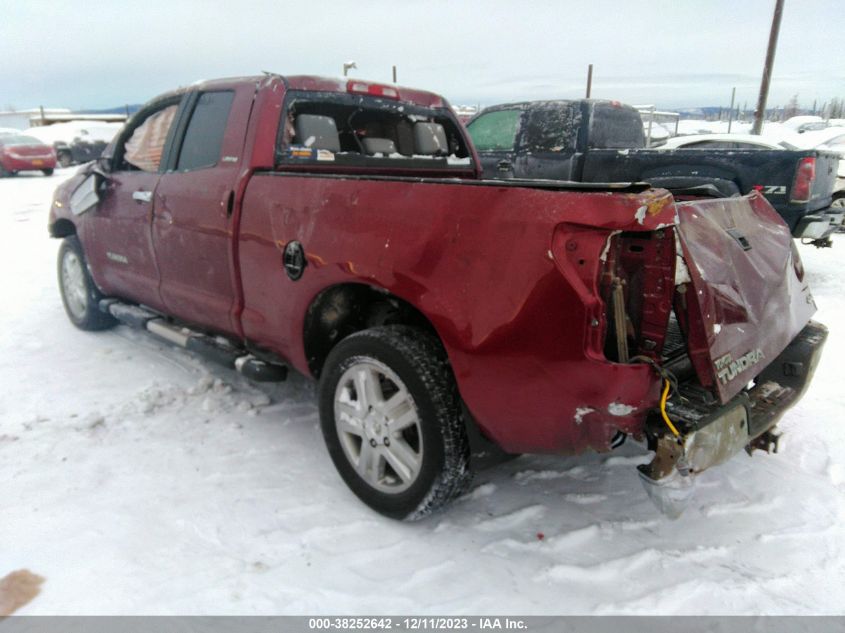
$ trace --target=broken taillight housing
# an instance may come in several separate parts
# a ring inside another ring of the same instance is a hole
[[[791,202],[806,202],[810,200],[812,184],[815,178],[815,169],[816,159],[813,157],[804,157],[799,162],[794,181],[791,193]]]

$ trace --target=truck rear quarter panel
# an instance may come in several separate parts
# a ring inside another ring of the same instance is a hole
[[[245,337],[282,354],[301,372],[310,373],[303,345],[304,319],[310,304],[322,290],[341,283],[362,283],[387,291],[418,308],[436,329],[448,353],[463,398],[480,427],[504,448],[514,452],[562,452],[605,447],[617,429],[639,432],[643,411],[655,404],[659,386],[650,367],[607,363],[600,353],[606,322],[596,288],[603,251],[610,235],[617,230],[649,230],[674,222],[674,206],[666,192],[639,194],[579,193],[413,179],[382,180],[266,172],[254,174],[246,189],[240,227],[239,258],[244,298],[242,321]],[[283,247],[294,239],[304,245],[308,266],[300,281],[289,280],[282,266]]]

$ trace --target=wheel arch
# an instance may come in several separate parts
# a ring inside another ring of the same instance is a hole
[[[423,312],[408,301],[382,288],[359,282],[346,282],[327,287],[317,294],[306,309],[303,328],[303,347],[310,372],[315,378],[319,378],[324,362],[335,345],[348,336],[362,330],[383,325],[407,325],[420,328],[433,334],[442,345],[442,340],[433,324]]]
[[[49,233],[52,238],[62,238],[78,234],[75,224],[71,221],[65,218],[59,218],[49,226]]]
[[[656,187],[662,187],[670,190],[677,189],[684,189],[698,186],[711,185],[724,196],[728,197],[742,193],[742,187],[736,175],[700,176],[678,175],[658,175],[652,176],[645,172],[642,178]]]

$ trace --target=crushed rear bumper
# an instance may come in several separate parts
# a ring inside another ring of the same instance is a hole
[[[819,361],[828,331],[824,325],[811,321],[784,350],[756,377],[754,386],[741,392],[724,405],[716,401],[710,392],[682,386],[681,397],[667,403],[667,413],[680,433],[679,439],[672,435],[659,414],[652,415],[645,426],[650,445],[655,451],[653,462],[638,467],[646,491],[661,511],[673,518],[680,515],[690,498],[695,474],[725,461],[744,448],[750,453],[755,449],[777,450],[777,436],[771,431],[785,412],[803,396]]]

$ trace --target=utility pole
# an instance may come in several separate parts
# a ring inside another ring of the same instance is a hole
[[[588,67],[587,82],[586,93],[586,97],[588,100],[591,96],[592,77],[593,71],[593,64],[589,64]]]
[[[754,122],[751,133],[757,135],[761,134],[765,112],[774,60],[779,32],[783,9],[784,0],[776,0],[763,74]]]
[[[733,87],[732,90],[731,104],[730,108],[728,125],[727,131],[730,135],[731,131],[734,113],[734,107],[735,99],[736,87]]]
[[[392,80],[395,85],[397,82],[397,69],[396,65],[392,65]]]

